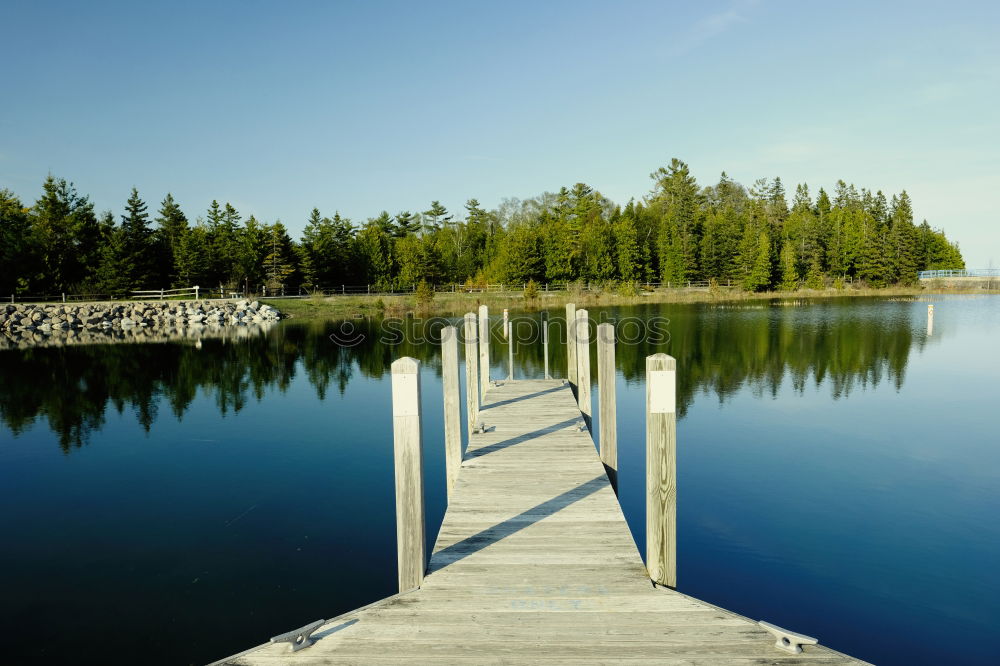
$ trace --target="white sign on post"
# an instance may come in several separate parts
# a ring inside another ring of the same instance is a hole
[[[651,370],[649,374],[649,413],[675,413],[676,409],[676,370]]]
[[[418,416],[417,374],[394,374],[392,377],[392,394],[393,416]]]

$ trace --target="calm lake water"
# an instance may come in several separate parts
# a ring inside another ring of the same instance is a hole
[[[381,322],[359,319],[348,322],[285,322],[255,340],[86,346],[0,352],[0,605],[6,657],[16,662],[135,663],[202,663],[240,651],[314,619],[331,617],[396,592],[389,363],[403,355],[422,361],[428,544],[432,544],[445,509],[439,353],[433,342],[394,342],[427,329],[424,321]],[[662,350],[678,358],[679,590],[748,616],[817,636],[825,644],[879,664],[997,663],[992,638],[1000,621],[1000,385],[1000,297],[937,297],[933,336],[926,333],[926,301],[853,300],[838,302],[590,308],[591,319],[618,320],[621,332],[660,316],[669,339],[617,347],[620,498],[640,551],[644,553],[644,356]],[[523,343],[516,351],[517,377],[541,377],[541,346]],[[565,376],[565,351],[554,344],[551,355],[555,376]],[[494,347],[494,377],[506,363],[506,349]],[[358,342],[350,348],[333,343],[329,335]]]

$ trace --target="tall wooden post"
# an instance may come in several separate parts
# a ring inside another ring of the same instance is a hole
[[[575,335],[576,325],[576,311],[575,304],[570,303],[565,306],[566,310],[567,362],[567,378],[575,397],[577,390],[577,369],[576,348],[577,344]]]
[[[600,423],[599,446],[600,456],[613,487],[617,490],[617,428],[616,409],[615,336],[614,326],[609,323],[601,323],[597,329],[598,345],[597,349],[599,392]]]
[[[489,319],[488,307],[482,304],[479,308],[479,349],[480,357],[479,361],[480,369],[480,404],[484,402],[486,393],[489,387],[490,379],[490,352],[489,348],[490,342]]]
[[[576,310],[576,330],[575,335],[577,342],[576,350],[577,362],[577,394],[579,407],[588,430],[591,430],[592,420],[591,387],[590,382],[589,321],[587,309]]]
[[[425,520],[423,487],[419,361],[409,357],[402,357],[391,364],[392,384],[395,490],[398,569],[398,583],[401,592],[420,587],[426,568],[425,531]]]
[[[450,498],[461,465],[462,455],[459,376],[458,357],[458,338],[457,329],[453,326],[446,326],[442,331],[442,371],[445,443],[447,490]]]
[[[505,336],[508,342],[508,365],[509,369],[508,374],[508,380],[513,382],[514,376],[514,344],[512,330],[512,322],[508,320],[505,323]]]
[[[677,584],[676,547],[676,361],[670,356],[661,353],[648,356],[646,360],[647,385],[646,390],[646,527],[647,552],[646,563],[649,576],[655,584],[675,588]]]
[[[928,304],[927,309],[927,335],[931,337],[933,333],[934,317],[934,304]]]
[[[544,379],[550,379],[549,366],[549,357],[548,320],[548,312],[544,310],[541,314],[541,333],[543,346],[544,368]]]
[[[478,343],[476,314],[467,312],[464,319],[466,378],[467,426],[470,439],[474,431],[479,409],[479,395],[480,391],[478,365]]]

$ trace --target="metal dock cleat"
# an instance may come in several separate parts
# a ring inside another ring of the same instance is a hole
[[[764,621],[759,621],[758,625],[776,637],[775,647],[791,654],[798,654],[802,652],[802,645],[814,645],[818,644],[818,639],[784,629]]]
[[[313,640],[310,635],[324,624],[327,620],[320,619],[293,631],[270,638],[270,643],[275,643],[288,642],[290,645],[290,651],[294,652],[306,648],[313,644]]]

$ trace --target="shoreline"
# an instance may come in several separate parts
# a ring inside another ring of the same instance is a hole
[[[914,287],[861,288],[760,292],[746,292],[732,288],[678,290],[651,292],[635,296],[622,295],[611,291],[578,291],[542,292],[536,299],[525,299],[521,292],[501,293],[438,293],[429,303],[419,304],[413,294],[383,295],[341,295],[301,298],[267,298],[267,302],[279,310],[283,318],[303,320],[350,317],[356,315],[400,315],[410,313],[445,315],[460,315],[477,309],[479,305],[522,312],[535,312],[574,303],[579,307],[653,304],[733,303],[804,299],[811,300],[887,297],[919,298],[934,295],[977,295],[1000,294],[1000,289],[925,288]]]

